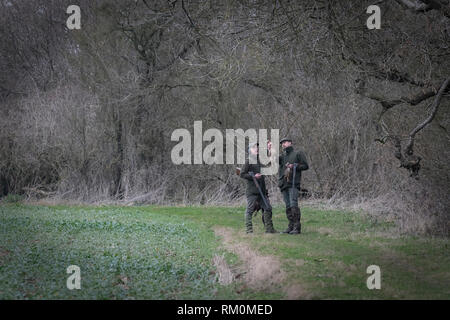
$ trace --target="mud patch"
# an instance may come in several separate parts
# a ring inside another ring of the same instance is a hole
[[[296,259],[296,263],[295,261],[296,266],[302,266],[306,263],[305,260],[301,259]]]
[[[280,283],[285,279],[285,274],[281,269],[281,263],[275,257],[269,256],[264,256],[260,255],[250,248],[247,244],[233,241],[232,231],[225,228],[215,228],[214,230],[216,235],[223,238],[225,248],[238,255],[243,264],[243,280],[250,288],[260,290],[267,290]]]
[[[306,261],[303,259],[286,259],[287,262],[291,265],[297,267],[301,267],[306,264]]]
[[[285,288],[287,299],[292,300],[305,299],[309,299],[311,298],[310,294],[300,285],[298,284],[294,284]]]
[[[234,277],[230,267],[229,266],[225,260],[224,256],[215,255],[213,259],[213,263],[216,268],[218,275],[218,280],[220,284],[226,285],[230,284],[233,280]]]
[[[332,235],[334,234],[334,230],[330,228],[323,227],[319,227],[317,230],[318,233],[325,235]]]
[[[233,237],[233,231],[227,228],[217,227],[214,229],[215,235],[223,238],[224,247],[237,255],[243,263],[240,271],[242,274],[242,280],[252,289],[264,291],[273,291],[273,289],[281,286],[282,290],[286,295],[288,299],[298,299],[307,297],[306,291],[299,285],[282,286],[287,277],[286,273],[281,269],[281,263],[276,257],[268,255],[264,256],[259,254],[252,249],[245,243],[235,241]],[[218,268],[219,280],[223,272],[223,278],[230,279],[228,272],[232,272],[230,268],[224,268],[221,261],[217,260],[214,264],[220,266]],[[240,274],[236,276],[231,275],[231,279],[237,278]]]

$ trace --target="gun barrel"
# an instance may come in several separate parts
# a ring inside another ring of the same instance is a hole
[[[294,163],[293,166],[292,183],[292,188],[290,194],[291,198],[291,202],[292,201],[294,193],[295,184],[295,180],[296,168],[298,164],[296,163]]]
[[[249,172],[249,173],[252,177],[254,182],[263,201],[266,209],[269,208],[267,201],[256,178],[254,172]]]

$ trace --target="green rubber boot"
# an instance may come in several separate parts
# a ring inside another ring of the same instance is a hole
[[[292,217],[292,212],[291,208],[287,208],[286,211],[286,216],[288,220],[288,228],[282,233],[290,233],[293,229],[294,225]]]
[[[247,213],[246,211],[245,219],[246,233],[248,234],[253,233],[252,220],[252,213]]]
[[[270,211],[266,212],[265,210],[263,214],[264,216],[264,222],[266,230],[265,232],[268,233],[276,233],[278,232],[274,229],[272,219],[272,212]]]
[[[291,232],[288,233],[291,234],[300,234],[301,232],[301,225],[300,221],[301,215],[300,209],[298,207],[294,207],[292,208],[293,214],[293,228]]]

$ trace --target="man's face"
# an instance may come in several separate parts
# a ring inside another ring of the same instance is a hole
[[[282,144],[282,148],[285,149],[293,144],[292,143],[291,141],[284,141]]]
[[[250,153],[253,155],[257,155],[258,153],[258,146],[254,145],[256,146],[254,146],[250,148]]]

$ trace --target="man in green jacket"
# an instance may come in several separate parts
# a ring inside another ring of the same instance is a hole
[[[286,215],[289,222],[288,227],[284,232],[290,234],[301,234],[301,222],[300,224],[301,213],[298,204],[298,200],[301,178],[301,172],[309,169],[305,154],[301,151],[296,152],[293,148],[291,139],[287,138],[284,138],[280,141],[283,151],[279,158],[279,180],[278,185],[282,193],[286,208]]]
[[[264,177],[261,173],[261,165],[258,154],[258,143],[254,143],[249,146],[249,156],[246,160],[246,162],[240,173],[240,177],[247,180],[246,194],[247,200],[247,208],[245,214],[246,233],[253,233],[252,221],[252,217],[259,204],[262,210],[263,217],[266,233],[274,233],[278,232],[274,229],[272,219],[272,209],[268,197],[268,192],[266,186]],[[265,202],[263,199],[258,189],[258,185],[262,193],[265,198]],[[252,173],[256,180],[257,186],[251,174]]]

